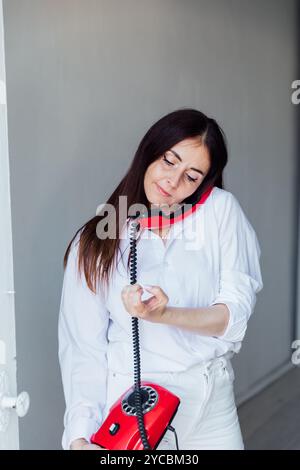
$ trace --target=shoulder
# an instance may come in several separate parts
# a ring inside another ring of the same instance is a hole
[[[70,255],[75,258],[78,257],[79,246],[80,242],[81,235],[83,231],[83,229],[80,229],[74,236],[71,243],[70,248]]]
[[[75,273],[80,274],[79,255],[80,238],[81,236],[82,230],[81,230],[77,232],[76,232],[68,246],[68,247],[64,256],[65,268],[65,274],[68,275],[72,272]]]
[[[254,229],[250,221],[238,199],[234,194],[229,191],[216,187],[213,188],[212,195],[212,204],[214,213],[218,223],[219,227],[235,226],[242,230],[246,229],[250,232],[254,233]]]
[[[221,214],[223,216],[228,212],[243,212],[242,208],[237,198],[234,194],[229,191],[222,189],[218,187],[214,187],[211,194],[212,198],[212,204],[217,216]]]

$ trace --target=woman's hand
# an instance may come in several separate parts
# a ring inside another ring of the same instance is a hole
[[[107,450],[102,447],[95,444],[93,444],[89,443],[86,439],[82,438],[78,439],[77,439],[72,442],[70,448],[72,450]]]
[[[154,295],[152,297],[144,301],[140,300],[144,289],[138,284],[133,285],[126,285],[122,290],[121,295],[124,306],[128,313],[133,317],[135,317],[152,322],[157,323],[161,323],[167,305],[169,300],[168,296],[165,293],[159,286],[144,286],[145,289]]]

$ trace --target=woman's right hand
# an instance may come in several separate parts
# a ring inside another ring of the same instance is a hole
[[[89,443],[86,439],[82,438],[72,441],[70,448],[72,450],[107,450],[102,447],[95,444],[93,444]]]

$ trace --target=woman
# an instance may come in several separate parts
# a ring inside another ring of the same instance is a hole
[[[228,159],[224,134],[216,121],[193,109],[180,109],[163,117],[150,128],[142,140],[128,171],[107,202],[115,211],[115,234],[105,238],[106,220],[103,213],[91,219],[78,230],[70,242],[64,257],[65,270],[59,317],[59,355],[66,405],[62,443],[64,449],[101,449],[90,442],[91,435],[96,432],[107,415],[110,407],[133,383],[131,320],[133,316],[140,318],[141,378],[161,385],[179,396],[181,403],[172,423],[177,432],[180,449],[244,449],[235,403],[233,386],[234,376],[230,358],[239,351],[256,301],[256,295],[263,287],[259,262],[260,249],[255,232],[234,195],[223,188],[223,171]],[[140,228],[137,237],[137,284],[129,285],[129,243],[131,218],[127,216],[135,204],[165,209],[170,215],[175,207],[189,205],[197,208],[180,222],[157,228]],[[173,434],[168,430],[157,449],[176,449]],[[121,210],[120,196],[127,197],[127,208]]]

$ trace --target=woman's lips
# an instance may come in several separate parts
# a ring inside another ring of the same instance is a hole
[[[168,197],[166,196],[170,197],[170,194],[169,194],[162,189],[157,183],[155,183],[157,188],[160,193],[161,194],[166,197]]]

